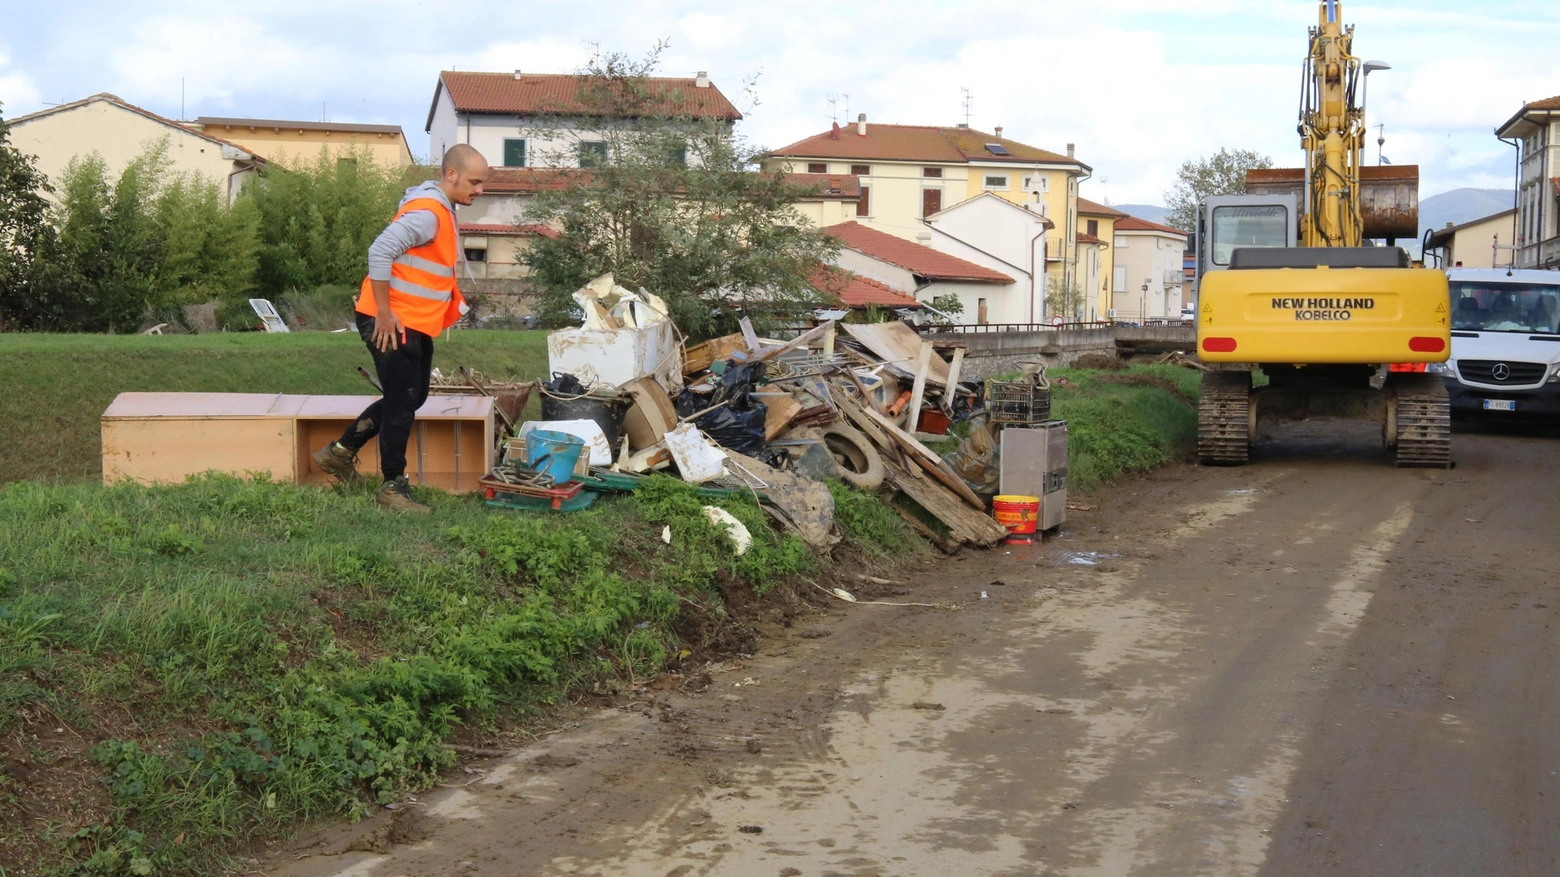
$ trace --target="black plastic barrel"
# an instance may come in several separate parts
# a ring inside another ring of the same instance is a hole
[[[541,415],[543,420],[592,420],[600,426],[615,458],[619,451],[623,421],[631,402],[627,397],[598,389],[584,394],[559,392],[555,381],[541,385]]]

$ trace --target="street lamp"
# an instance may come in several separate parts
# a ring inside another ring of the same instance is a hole
[[[1146,302],[1146,296],[1151,282],[1146,278],[1142,285],[1142,321],[1145,326],[1147,324],[1148,316]]]
[[[1379,70],[1388,70],[1392,69],[1390,64],[1377,60],[1368,60],[1363,64],[1364,80],[1361,99],[1361,103],[1362,123],[1366,107],[1366,103],[1368,96],[1368,78],[1371,72]]]

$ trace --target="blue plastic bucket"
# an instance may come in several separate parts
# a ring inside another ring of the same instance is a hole
[[[526,436],[527,462],[531,469],[551,475],[555,484],[561,485],[571,480],[578,461],[585,449],[584,440],[571,434],[552,430],[534,430]]]

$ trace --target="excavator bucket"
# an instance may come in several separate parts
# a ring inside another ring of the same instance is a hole
[[[1403,240],[1418,239],[1418,192],[1419,170],[1417,165],[1383,166],[1361,166],[1361,211],[1363,223],[1363,237],[1368,239],[1387,238]],[[1289,194],[1304,208],[1306,202],[1304,169],[1300,168],[1250,169],[1246,175],[1246,193],[1256,195]]]

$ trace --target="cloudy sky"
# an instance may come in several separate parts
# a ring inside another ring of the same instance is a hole
[[[579,68],[593,44],[642,56],[659,37],[669,41],[661,72],[686,76],[703,69],[748,114],[741,130],[755,144],[776,147],[828,128],[833,112],[894,123],[952,124],[963,120],[962,88],[973,94],[972,125],[1055,151],[1076,142],[1079,157],[1095,169],[1084,194],[1116,203],[1159,203],[1181,161],[1228,146],[1260,149],[1282,166],[1299,164],[1294,128],[1300,66],[1317,3],[1258,0],[963,0],[758,3],[658,0],[412,2],[408,0],[276,0],[254,7],[208,3],[0,0],[0,101],[7,118],[105,90],[170,117],[197,114],[397,123],[420,156],[429,150],[423,124],[440,69],[565,72]],[[1345,20],[1357,24],[1356,53],[1394,66],[1370,77],[1371,124],[1386,123],[1384,155],[1397,164],[1420,163],[1424,196],[1463,186],[1509,188],[1512,151],[1491,132],[1527,101],[1560,94],[1560,4],[1550,0],[1380,0],[1344,4]],[[738,94],[755,77],[756,105]]]

